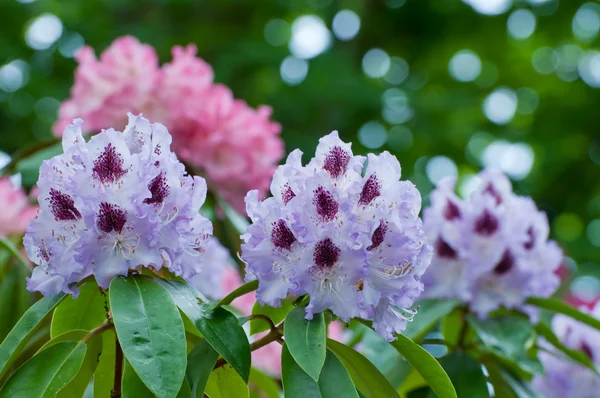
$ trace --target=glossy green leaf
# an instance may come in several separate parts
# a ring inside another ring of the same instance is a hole
[[[43,298],[30,307],[0,345],[0,380],[5,375],[16,358],[40,324],[61,301],[66,295],[62,293],[55,296]]]
[[[448,376],[437,360],[422,347],[418,345],[402,334],[398,334],[396,340],[390,343],[411,364],[416,371],[420,373],[423,378],[437,395],[441,398],[448,398],[457,397],[456,392]]]
[[[254,280],[246,283],[236,289],[217,302],[213,304],[208,304],[207,310],[210,311],[214,308],[230,304],[237,298],[254,291],[258,289],[258,280]]]
[[[104,298],[100,293],[99,289],[95,281],[91,280],[80,286],[80,294],[76,299],[71,296],[62,301],[57,307],[52,318],[51,331],[51,337],[53,338],[67,331],[76,329],[87,330],[91,330],[102,324],[106,319],[105,303]]]
[[[586,324],[600,331],[600,320],[597,319],[589,315],[579,311],[577,309],[566,303],[557,299],[551,298],[528,298],[527,303],[536,307],[548,310],[555,313],[560,313],[568,316],[576,320]]]
[[[511,387],[505,379],[502,373],[503,372],[502,368],[498,364],[491,360],[484,360],[483,364],[488,372],[488,380],[492,385],[494,389],[494,393],[495,397],[500,398],[518,398],[514,392]]]
[[[321,396],[317,382],[310,377],[297,363],[289,351],[287,344],[284,344],[282,351],[282,381],[285,398],[321,398]]]
[[[176,306],[167,290],[153,279],[141,276],[134,276],[126,278],[115,278],[111,283],[109,291],[110,295],[110,303],[116,331],[124,354],[139,377],[150,390],[160,398],[165,397],[174,397],[179,391],[185,376],[185,368],[187,363],[185,333],[182,319]]]
[[[60,141],[52,145],[42,149],[34,153],[30,156],[19,161],[15,167],[17,172],[21,173],[22,183],[25,186],[33,186],[38,180],[40,167],[43,161],[51,158],[64,152]]]
[[[229,364],[226,364],[216,369],[210,374],[206,387],[206,394],[212,398],[249,398],[249,390],[245,380],[243,380],[240,376]]]
[[[486,380],[486,376],[484,375],[480,364],[472,357],[466,353],[461,351],[457,351],[440,359],[440,363],[450,378],[456,390],[457,396],[461,398],[484,398],[489,397],[489,393]]]
[[[347,346],[331,339],[327,339],[327,346],[344,365],[358,390],[366,396],[370,398],[390,398],[399,397],[395,389],[378,369],[361,354]]]
[[[412,322],[409,322],[403,334],[404,335],[413,340],[419,340],[423,338],[429,330],[431,330],[442,318],[450,313],[460,302],[457,300],[439,300],[431,299],[418,302],[420,307]]]
[[[172,281],[165,281],[161,283],[166,287],[174,301],[181,310],[190,320],[206,340],[239,374],[247,382],[250,374],[251,358],[249,343],[246,334],[235,316],[231,312],[221,307],[209,312],[210,307],[201,305],[198,301],[197,291],[185,283]]]
[[[191,388],[186,378],[184,380],[181,387],[179,392],[176,398],[192,398],[192,395]]]
[[[31,304],[31,298],[30,294],[26,289],[26,276],[25,267],[20,264],[8,265],[9,269],[0,283],[0,303],[11,303],[11,305],[4,305],[0,306],[0,318],[3,322],[0,322],[0,341],[3,341],[8,334]]]
[[[302,307],[297,307],[290,311],[285,319],[284,328],[284,335],[286,343],[290,353],[296,362],[313,380],[317,381],[321,370],[324,364],[326,356],[326,327],[323,313],[315,314],[312,320],[305,319],[305,309]]]
[[[97,367],[94,376],[93,385],[94,397],[110,397],[110,393],[114,386],[114,373],[116,350],[116,336],[113,330],[108,330],[101,335],[102,339],[102,351],[99,357]]]
[[[273,378],[263,373],[256,368],[252,368],[250,374],[249,383],[249,387],[251,396],[255,395],[262,398],[280,398],[281,394],[279,385],[275,382]]]
[[[14,243],[9,239],[3,236],[0,236],[0,246],[6,249],[10,254],[10,255],[14,257],[21,263],[20,266],[26,267],[29,263]]]
[[[571,349],[565,346],[560,340],[554,333],[550,327],[542,323],[540,323],[535,326],[535,329],[539,335],[543,336],[545,339],[547,341],[574,361],[590,369],[596,373],[598,373],[596,367],[589,357],[581,351]]]
[[[459,340],[463,322],[465,322],[465,317],[464,312],[462,308],[455,308],[454,310],[443,318],[441,324],[441,331],[444,339],[452,345],[457,345]]]
[[[124,363],[122,379],[122,398],[138,398],[151,397],[155,396],[152,393],[141,380],[129,362],[130,361],[125,360]]]
[[[30,398],[35,397],[46,398],[55,397],[60,390],[71,381],[79,370],[85,357],[86,345],[70,341],[56,344],[34,356],[16,371],[8,380],[0,391],[0,398]]]
[[[218,357],[218,354],[207,341],[203,339],[194,347],[188,356],[188,359],[186,372],[187,378],[190,383],[192,397],[197,398],[201,398],[203,397],[206,384]]]
[[[283,299],[280,307],[272,307],[268,305],[262,306],[257,302],[254,305],[252,312],[253,315],[259,314],[269,317],[273,322],[276,325],[283,321],[287,315],[294,307],[292,302]],[[250,334],[252,335],[266,331],[270,329],[269,323],[263,319],[259,318],[251,319]]]
[[[95,335],[87,340],[85,344],[87,348],[85,354],[81,367],[73,379],[58,393],[57,398],[70,398],[83,396],[98,366],[98,358],[102,351],[102,335]]]
[[[342,363],[331,351],[327,350],[326,360],[320,375],[318,383],[320,393],[322,398],[336,398],[341,397],[354,398],[358,398],[358,394],[351,378],[348,372]]]

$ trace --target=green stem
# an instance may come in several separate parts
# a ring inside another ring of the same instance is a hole
[[[114,326],[112,322],[107,321],[100,326],[90,331],[81,341],[81,343],[85,343],[90,339],[95,336],[104,332],[107,330],[114,329]]]
[[[281,341],[282,333],[280,327],[273,328],[267,335],[256,341],[250,344],[250,350],[253,351],[257,350],[275,341]],[[213,369],[216,369],[223,366],[227,363],[224,358],[220,358],[216,363]]]
[[[228,305],[237,298],[244,295],[257,290],[258,286],[258,280],[254,280],[243,285],[238,288],[226,296],[214,305],[214,309],[224,305]]]

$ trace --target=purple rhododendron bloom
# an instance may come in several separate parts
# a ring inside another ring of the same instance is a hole
[[[188,280],[188,283],[209,299],[216,300],[223,298],[228,293],[224,289],[225,278],[230,269],[235,269],[231,262],[230,252],[220,244],[217,238],[211,237],[206,243],[206,250],[203,256],[203,267],[200,272]]]
[[[54,295],[61,291],[77,294],[76,283],[93,274],[100,287],[107,288],[112,279],[140,266],[158,268],[165,267],[177,275],[189,280],[201,271],[206,242],[212,232],[212,224],[198,213],[206,195],[206,185],[204,179],[187,175],[184,167],[170,150],[171,137],[164,126],[130,114],[129,123],[124,131],[105,130],[94,136],[86,143],[82,136],[82,119],[76,119],[63,133],[63,154],[42,163],[38,182],[40,210],[28,229],[24,241],[28,256],[37,265],[27,283],[29,291],[41,291],[45,295]]]
[[[480,317],[485,318],[492,311],[501,307],[521,309],[535,318],[536,310],[524,304],[528,297],[548,297],[558,288],[559,280],[555,272],[562,260],[562,252],[556,243],[548,240],[549,228],[546,215],[539,211],[531,198],[516,196],[508,179],[499,172],[487,170],[479,174],[480,186],[469,198],[464,200],[454,194],[454,179],[444,179],[431,194],[431,207],[424,210],[424,225],[434,249],[434,255],[431,266],[423,278],[426,296],[438,298],[456,298],[469,304],[471,309]]]
[[[373,319],[375,329],[388,340],[393,340],[395,332],[403,331],[414,312],[408,309],[424,288],[419,279],[431,261],[432,248],[428,245],[419,215],[421,196],[412,183],[400,180],[400,164],[395,157],[386,152],[378,156],[370,154],[364,173],[365,157],[352,155],[351,145],[341,141],[336,131],[321,139],[314,158],[304,167],[301,162],[302,154],[298,149],[290,154],[285,165],[280,166],[275,173],[271,186],[273,197],[260,201],[257,191],[250,191],[246,197],[247,212],[253,222],[243,236],[242,257],[247,263],[247,280],[258,279],[257,301],[279,307],[281,299],[289,295],[310,295],[310,301],[306,309],[307,320],[315,314],[329,309],[343,320],[358,317]]]
[[[536,376],[531,383],[534,389],[542,398],[562,398],[566,397],[589,398],[596,398],[600,389],[600,376],[589,369],[570,359],[563,353],[558,351],[551,345],[543,339],[540,343],[546,350],[539,352],[539,357],[544,367],[544,374]],[[590,358],[594,366],[600,366],[600,331],[563,315],[556,315],[552,321],[552,329],[561,342],[569,349],[578,350]],[[591,315],[600,320],[600,305],[597,304],[593,310]],[[590,312],[584,308],[579,308],[583,312]]]

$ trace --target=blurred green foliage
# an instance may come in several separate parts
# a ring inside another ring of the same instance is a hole
[[[433,186],[427,172],[429,157],[443,155],[453,160],[461,176],[477,172],[482,166],[482,152],[494,139],[527,144],[534,151],[533,168],[522,180],[515,182],[515,191],[533,196],[541,208],[548,212],[554,234],[571,258],[593,270],[600,257],[600,234],[600,223],[588,228],[590,222],[600,217],[600,138],[596,130],[600,92],[579,78],[577,67],[588,51],[597,48],[597,32],[586,41],[573,35],[573,19],[584,2],[560,0],[503,1],[511,7],[498,15],[480,15],[468,2],[504,3],[500,0],[245,0],[47,0],[27,1],[5,0],[0,3],[0,67],[17,59],[27,62],[26,85],[12,93],[0,89],[0,151],[10,154],[52,139],[50,128],[55,119],[58,103],[68,97],[76,64],[67,48],[81,37],[99,53],[120,35],[130,34],[155,47],[163,63],[169,59],[171,46],[196,43],[199,55],[214,67],[217,81],[230,85],[237,97],[247,100],[251,105],[268,104],[274,108],[274,119],[280,122],[288,151],[298,147],[311,154],[320,136],[335,129],[360,152],[388,150],[398,155],[406,178],[411,179],[426,195]],[[288,46],[293,21],[301,15],[317,15],[331,32],[333,18],[342,9],[353,10],[360,18],[360,31],[351,41],[341,41],[332,34],[329,48],[309,61],[308,77],[298,85],[284,83],[279,70],[283,60],[291,54]],[[410,66],[407,79],[379,78],[368,77],[362,68],[364,54],[377,47],[391,56],[401,58]],[[34,18],[49,12],[62,20],[63,36],[46,50],[33,50],[25,40],[26,32]],[[509,123],[498,125],[489,120],[482,108],[486,97],[498,87],[509,87],[518,97],[516,113]],[[476,52],[482,63],[481,73],[473,82],[459,82],[449,72],[449,63],[456,52],[466,49]],[[525,39],[517,40],[507,31],[507,21],[516,9],[530,10],[536,18],[535,32]],[[357,132],[370,120],[385,126],[387,143],[371,150],[363,146],[369,139],[358,140]],[[399,105],[404,113],[401,124],[390,124],[393,118],[383,112],[387,107]],[[267,30],[273,46],[265,39],[265,26],[273,19],[279,19],[279,29]],[[452,172],[451,165],[440,164],[438,173]],[[534,53],[544,65],[535,70]],[[516,159],[503,160],[510,167]]]

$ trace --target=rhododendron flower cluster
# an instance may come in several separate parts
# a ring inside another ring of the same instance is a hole
[[[597,397],[600,390],[600,375],[566,357],[562,352],[558,352],[547,342],[542,339],[541,344],[546,350],[539,350],[539,356],[544,368],[544,374],[536,376],[533,381],[534,391],[544,398],[561,398],[565,397],[592,398]],[[587,356],[596,367],[600,366],[600,331],[563,315],[556,315],[552,320],[552,329],[563,345],[572,350],[578,350]],[[591,312],[595,318],[600,319],[600,305],[597,304]],[[579,310],[585,313],[590,312],[587,308],[583,307]]]
[[[304,167],[301,163],[302,154],[298,149],[290,154],[285,165],[279,167],[275,173],[271,187],[273,197],[260,201],[258,191],[250,191],[246,198],[247,212],[253,222],[243,236],[242,257],[247,263],[248,280],[255,278],[259,281],[257,296],[258,302],[276,306],[289,294],[297,296],[308,294],[311,300],[306,308],[307,320],[315,314],[329,309],[344,321],[354,317],[373,319],[374,328],[388,340],[393,339],[394,332],[400,332],[414,313],[408,309],[424,288],[419,280],[431,260],[431,250],[418,215],[422,198],[412,183],[400,180],[400,165],[397,159],[386,152],[378,156],[370,154],[366,165],[364,156],[353,156],[350,145],[341,141],[336,131],[320,140],[315,157]]]
[[[223,85],[213,83],[213,69],[205,62],[196,56],[196,46],[173,47],[173,61],[160,67],[156,51],[150,46],[142,44],[134,37],[123,37],[116,40],[97,60],[91,47],[83,47],[76,56],[79,65],[75,73],[75,83],[71,91],[71,98],[63,102],[59,111],[59,119],[54,127],[55,134],[60,135],[67,124],[77,117],[81,117],[87,121],[83,132],[96,132],[106,128],[125,126],[125,112],[140,113],[167,126],[173,137],[173,149],[183,159],[192,165],[203,169],[208,179],[218,190],[221,195],[239,209],[243,209],[243,197],[249,189],[266,190],[276,165],[283,155],[283,143],[279,136],[280,125],[269,120],[272,110],[264,105],[255,110],[242,101],[234,98],[230,89]]]
[[[165,267],[175,274],[189,280],[201,271],[206,241],[212,232],[212,224],[198,213],[206,195],[206,182],[201,178],[187,175],[184,167],[170,150],[171,138],[165,126],[129,114],[129,123],[123,133],[110,129],[95,135],[86,143],[82,136],[83,121],[79,119],[67,127],[63,135],[63,154],[42,163],[38,182],[40,210],[28,229],[24,242],[29,257],[37,266],[28,282],[28,289],[50,295],[60,292],[77,293],[76,283],[93,274],[100,287],[107,288],[114,277],[127,274],[129,270],[143,266],[158,269]]]
[[[4,236],[12,234],[23,234],[31,219],[36,215],[37,207],[30,205],[28,197],[22,189],[15,187],[9,177],[0,177],[0,210],[0,236]]]
[[[434,248],[434,259],[423,279],[426,285],[425,294],[430,297],[447,298],[457,298],[469,304],[471,309],[481,317],[486,317],[492,311],[501,307],[521,309],[533,316],[535,311],[524,304],[528,297],[547,297],[557,289],[560,281],[555,272],[562,262],[562,253],[555,241],[548,241],[549,227],[546,215],[539,211],[531,198],[513,195],[510,181],[497,171],[485,171],[479,174],[480,186],[467,200],[460,199],[454,192],[455,179],[444,179],[431,194],[431,207],[424,211],[425,228]]]

